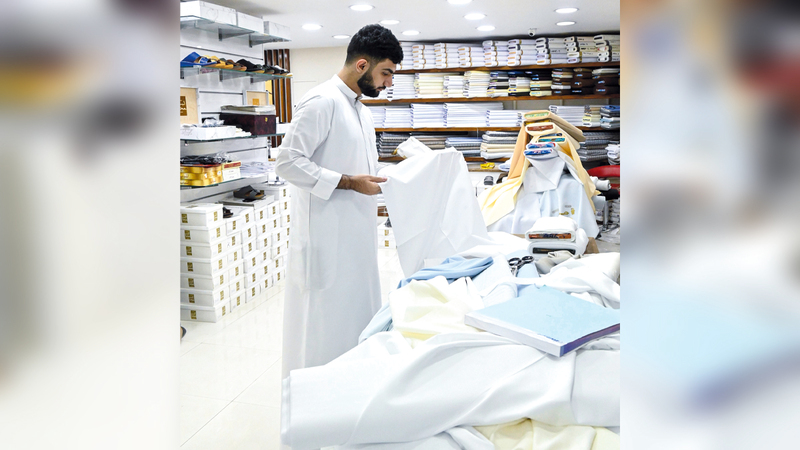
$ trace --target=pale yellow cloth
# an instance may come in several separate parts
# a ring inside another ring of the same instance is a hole
[[[504,424],[488,426],[475,426],[474,428],[492,442],[496,450],[620,450],[620,437],[606,428],[574,425],[570,426],[553,426],[527,419]]]

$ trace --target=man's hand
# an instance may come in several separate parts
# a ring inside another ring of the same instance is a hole
[[[343,175],[336,189],[353,190],[362,194],[369,195],[375,195],[381,192],[380,186],[376,183],[384,182],[388,180],[385,178],[368,175],[357,175],[353,176],[347,175]]]

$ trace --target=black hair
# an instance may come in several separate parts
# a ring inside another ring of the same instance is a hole
[[[390,30],[378,24],[372,24],[362,27],[352,38],[347,49],[347,53],[346,64],[350,64],[361,58],[367,59],[373,64],[389,58],[395,64],[399,64],[403,59],[403,52],[399,42]]]

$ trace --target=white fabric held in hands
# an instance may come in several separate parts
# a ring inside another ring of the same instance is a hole
[[[406,278],[424,267],[424,259],[445,258],[481,244],[492,244],[476,199],[465,161],[460,152],[452,150],[443,150],[415,156],[381,170],[378,175],[388,179],[381,187],[393,227],[401,266]]]

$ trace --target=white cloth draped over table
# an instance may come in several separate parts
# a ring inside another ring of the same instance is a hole
[[[286,276],[287,280],[284,305],[283,376],[288,376],[290,370],[325,364],[357,345],[360,333],[380,307],[380,286],[377,259],[376,198],[348,190],[335,190],[342,175],[375,174],[377,163],[376,139],[371,116],[357,96],[337,75],[309,91],[298,104],[277,158],[276,173],[294,186],[292,198],[292,244],[289,251]]]

